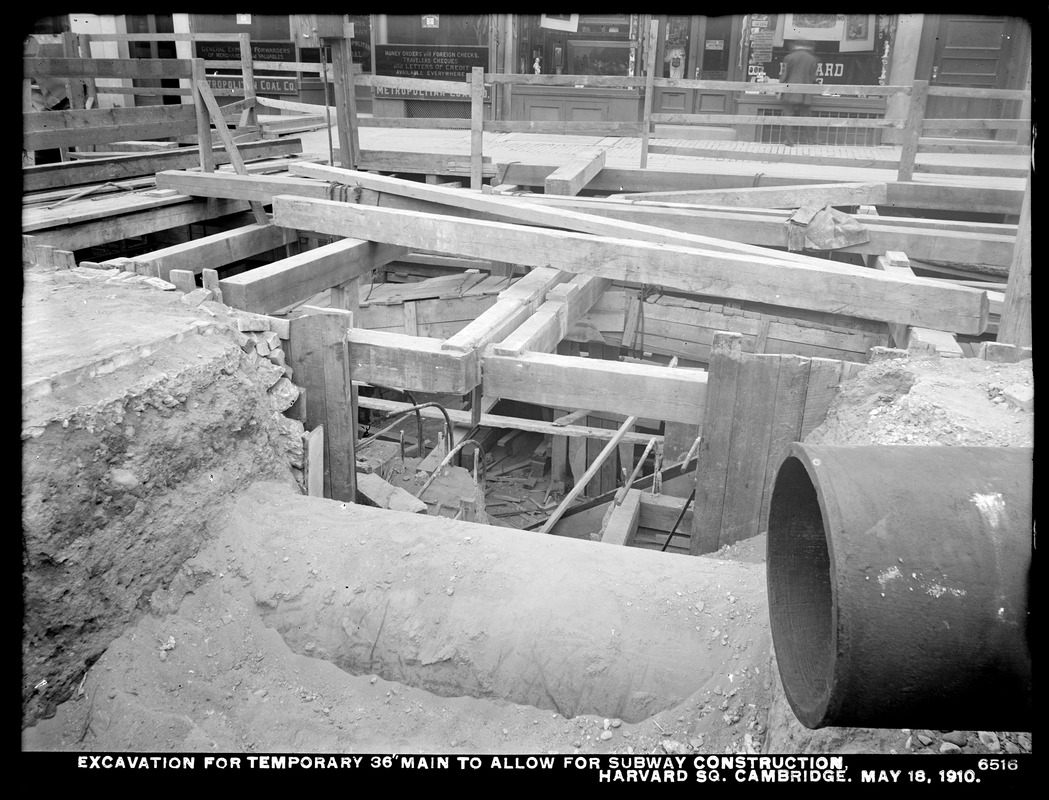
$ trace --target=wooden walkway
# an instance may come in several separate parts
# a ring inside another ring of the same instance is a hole
[[[781,178],[805,178],[815,182],[896,182],[900,146],[858,146],[786,145],[736,141],[652,138],[651,147],[684,148],[709,154],[709,158],[649,152],[648,170],[703,174],[752,175],[759,186],[762,176]],[[483,155],[494,164],[560,165],[585,152],[600,148],[606,152],[606,169],[640,169],[641,140],[636,138],[518,133],[484,133]],[[1023,191],[1030,163],[1028,156],[951,153],[919,153],[918,164],[930,169],[941,167],[941,172],[916,172],[913,183],[1004,189]],[[470,130],[360,128],[360,145],[366,161],[375,153],[395,153],[442,156],[470,156]],[[327,154],[327,131],[322,130],[299,134],[305,153]],[[989,167],[1008,174],[978,174]]]

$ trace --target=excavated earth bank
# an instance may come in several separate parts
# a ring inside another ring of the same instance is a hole
[[[269,363],[246,353],[236,334],[224,330],[223,306],[189,310],[169,294],[127,286],[79,282],[70,273],[27,274],[22,385],[69,368],[50,357],[64,329],[132,344],[164,338],[167,343],[107,374],[23,402],[23,523],[24,527],[23,746],[24,750],[481,753],[562,752],[669,753],[1030,751],[1027,733],[802,728],[785,703],[771,652],[764,584],[764,535],[697,559],[571,540],[552,543],[528,534],[356,507],[297,495],[300,430],[279,412],[288,406]],[[1005,402],[1006,390],[1032,384],[1030,364],[999,365],[969,360],[906,360],[874,364],[848,384],[812,441],[858,443],[924,438],[926,443],[1031,444],[1034,416]],[[574,569],[555,544],[592,557],[590,570]],[[194,320],[205,320],[212,334],[187,333]],[[33,358],[33,346],[49,355],[46,366]],[[632,570],[613,566],[628,555]]]

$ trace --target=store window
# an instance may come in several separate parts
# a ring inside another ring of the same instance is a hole
[[[533,72],[538,68],[542,74],[618,75],[625,76],[631,74],[631,57],[632,49],[631,30],[632,14],[581,14],[577,15],[533,15],[520,25],[519,51],[526,68],[522,71]]]
[[[393,44],[489,46],[489,14],[458,15],[452,14],[429,14],[427,15],[391,15],[387,17],[387,41]]]

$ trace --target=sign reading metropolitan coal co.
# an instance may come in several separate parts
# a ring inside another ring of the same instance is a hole
[[[376,75],[437,80],[467,81],[474,67],[488,68],[488,46],[442,45],[376,45]],[[380,87],[375,87],[375,97],[390,99],[465,99],[462,97],[434,91]]]

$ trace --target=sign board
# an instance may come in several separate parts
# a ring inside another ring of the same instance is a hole
[[[446,45],[387,45],[375,45],[376,74],[384,76],[456,81],[468,81],[474,66],[487,69],[489,48],[484,46]],[[374,87],[375,97],[389,99],[444,99],[469,100],[461,96],[413,89],[396,89],[385,87]]]
[[[251,41],[251,53],[253,61],[266,61],[288,63],[297,61],[294,41]],[[239,61],[241,57],[240,46],[238,42],[222,41],[199,41],[195,43],[196,57],[208,60],[228,60]]]
[[[422,27],[425,29],[435,29],[440,27],[438,14],[422,15]]]
[[[255,73],[254,78],[255,94],[298,95],[299,91],[299,82],[297,77],[269,76],[261,76]],[[205,77],[211,89],[232,90],[243,93],[243,78],[239,75],[209,75]]]
[[[241,25],[251,25],[251,14],[236,14],[236,24]]]

